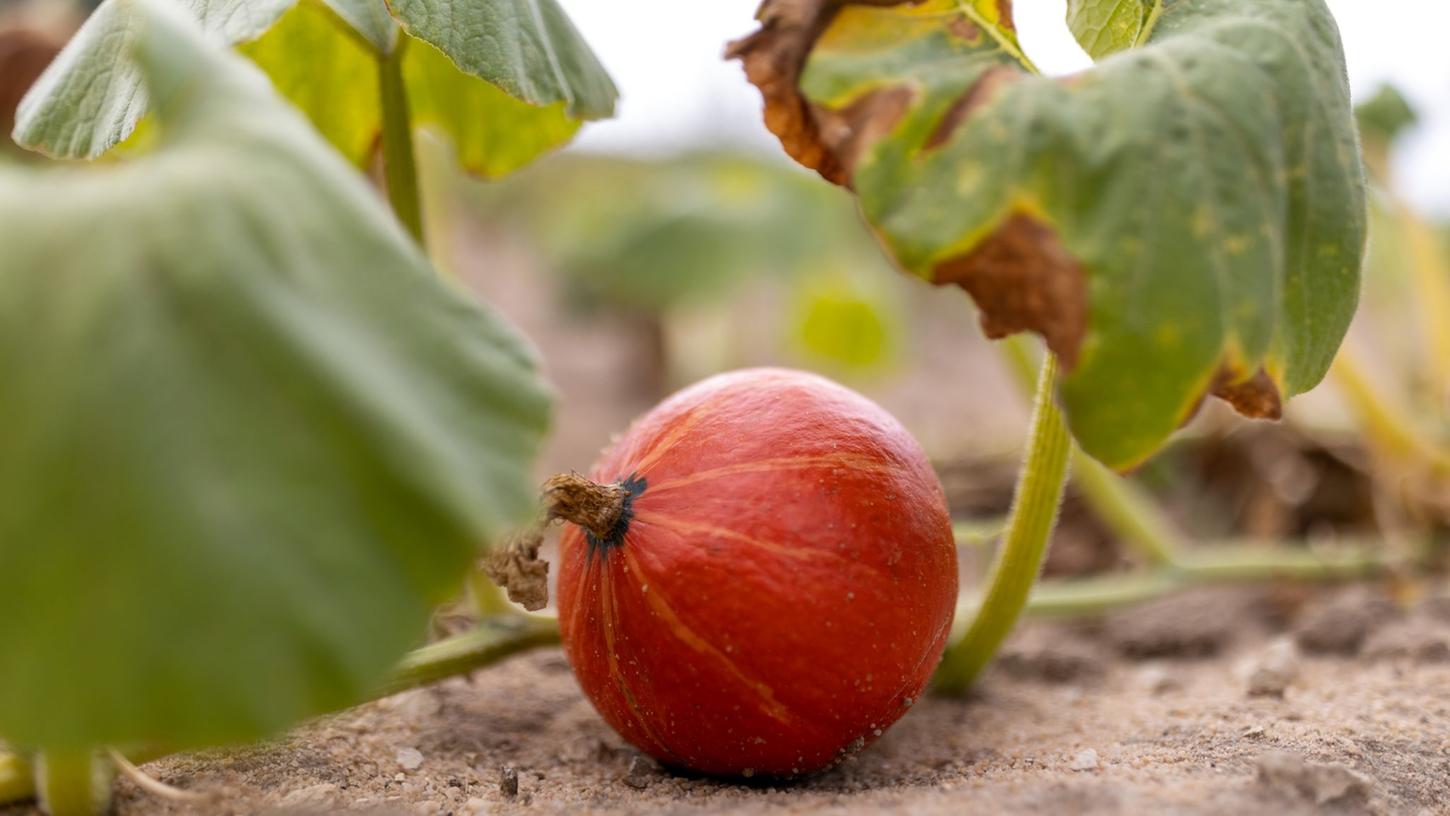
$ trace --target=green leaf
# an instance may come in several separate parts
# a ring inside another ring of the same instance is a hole
[[[767,98],[766,120],[795,158],[856,191],[864,211],[902,267],[935,283],[963,285],[982,307],[984,328],[994,337],[1029,329],[1042,334],[1068,370],[1058,392],[1074,433],[1087,451],[1111,466],[1130,467],[1149,457],[1194,412],[1207,392],[1223,396],[1248,415],[1276,417],[1284,400],[1319,383],[1333,358],[1356,307],[1365,232],[1364,182],[1337,28],[1321,0],[1178,0],[1145,17],[1141,46],[1107,57],[1090,71],[1061,81],[1035,76],[1002,33],[1011,30],[1010,16],[982,26],[983,9],[1006,9],[994,0],[931,0],[918,4],[772,2],[762,9],[763,30],[733,47]],[[1079,17],[1112,4],[1078,4]],[[1097,50],[1110,51],[1125,39],[1109,36]]]
[[[899,332],[878,294],[861,290],[848,279],[826,277],[808,283],[797,296],[794,337],[799,347],[814,364],[827,366],[848,374],[865,372],[881,368],[892,360]]]
[[[371,160],[382,128],[377,58],[368,45],[343,31],[342,24],[318,2],[303,0],[259,39],[238,49],[262,68],[272,80],[276,89],[307,116],[320,133],[351,162],[363,167]]]
[[[1359,105],[1355,110],[1356,117],[1365,139],[1388,145],[1404,132],[1418,123],[1419,117],[1415,109],[1397,88],[1391,85],[1384,85],[1372,97]]]
[[[389,0],[390,9],[409,34],[437,47],[465,73],[497,85],[513,97],[541,107],[563,102],[569,116],[580,119],[600,119],[612,115],[618,93],[607,73],[556,2],[548,0]]]
[[[431,606],[456,586],[479,544],[532,514],[530,466],[546,425],[547,399],[528,349],[503,322],[442,283],[362,179],[287,108],[253,67],[206,45],[193,27],[159,0],[136,1],[135,31],[160,138],[154,151],[129,162],[79,169],[0,168],[0,246],[0,367],[7,377],[0,412],[0,638],[0,735],[14,745],[55,750],[140,742],[176,748],[253,739],[309,716],[355,702],[377,687],[395,661],[424,635]]]
[[[303,0],[258,40],[239,49],[266,71],[279,91],[303,112],[337,149],[360,167],[370,163],[382,130],[377,58],[368,45],[349,33],[347,25],[316,0]],[[504,176],[571,140],[581,124],[567,115],[561,102],[544,108],[519,101],[488,82],[464,74],[437,49],[411,38],[404,39],[403,69],[415,127],[435,129],[449,141],[460,164],[474,174],[490,177]]]
[[[520,101],[492,84],[461,72],[443,53],[425,43],[415,41],[409,44],[403,67],[415,126],[437,130],[453,146],[458,162],[472,174],[497,178],[519,169],[544,154],[568,143],[582,126],[579,120],[572,118],[563,102],[540,106]]]
[[[1151,33],[1152,28],[1164,6],[1164,0],[1068,0],[1067,15],[1069,27],[1080,45],[1095,59],[1100,59],[1141,44]]]
[[[107,0],[100,5],[22,101],[17,111],[13,139],[19,145],[54,156],[69,158],[95,158],[126,139],[133,132],[148,103],[138,67],[130,57],[139,26],[133,0]],[[171,0],[190,10],[207,33],[226,43],[244,42],[259,36],[276,22],[297,0]]]

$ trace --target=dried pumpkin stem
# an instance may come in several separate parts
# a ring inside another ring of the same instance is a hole
[[[1009,527],[989,578],[983,601],[963,636],[948,648],[935,678],[939,689],[948,693],[965,693],[982,669],[990,662],[1026,607],[1033,586],[1038,578],[1066,483],[1072,441],[1055,400],[1056,357],[1046,355],[1038,382],[1030,444],[1016,489]]]
[[[493,582],[507,591],[509,599],[532,611],[544,608],[548,601],[548,563],[538,557],[547,527],[556,520],[568,521],[581,527],[597,540],[611,540],[616,536],[627,507],[630,491],[622,484],[601,485],[575,473],[557,475],[545,482],[541,491],[541,512],[535,523],[506,540],[487,555],[482,570]]]
[[[542,497],[547,521],[562,520],[574,523],[601,540],[613,537],[623,515],[629,495],[628,489],[622,484],[601,485],[573,472],[552,477],[543,486]]]

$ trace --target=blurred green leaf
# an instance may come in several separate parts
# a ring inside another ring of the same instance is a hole
[[[974,295],[992,337],[1029,329],[1041,333],[1066,366],[1059,393],[1074,434],[1088,452],[1116,468],[1136,465],[1159,449],[1211,391],[1254,416],[1275,416],[1283,401],[1316,385],[1325,375],[1356,309],[1365,232],[1364,174],[1352,121],[1341,43],[1332,17],[1320,0],[1200,0],[1181,2],[1087,0],[1074,6],[1080,36],[1089,10],[1103,21],[1142,19],[1130,49],[1105,58],[1092,70],[1061,80],[1032,75],[1016,44],[1007,4],[991,0],[930,0],[915,4],[766,2],[760,32],[733,48],[768,98],[767,121],[797,159],[857,192],[864,213],[902,266],[934,283],[962,285]],[[1085,39],[1098,53],[1111,53],[1130,41],[1126,33]]]
[[[156,108],[159,145],[144,157],[99,168],[48,170],[0,168],[0,245],[0,367],[7,375],[0,417],[0,642],[0,733],[12,744],[48,750],[143,742],[177,748],[256,738],[366,696],[424,632],[432,605],[456,586],[479,544],[532,514],[530,463],[546,427],[547,397],[526,346],[499,319],[444,285],[366,185],[280,100],[255,69],[204,44],[200,33],[163,2],[137,0],[134,32]]]
[[[1414,126],[1418,120],[1418,115],[1413,107],[1397,88],[1391,85],[1385,85],[1380,88],[1374,96],[1357,106],[1355,110],[1356,117],[1362,132],[1367,139],[1373,139],[1387,144],[1394,141],[1403,131]]]
[[[709,302],[759,276],[790,279],[831,264],[879,269],[886,263],[864,230],[848,196],[789,166],[734,154],[692,153],[667,161],[635,161],[613,157],[567,156],[520,175],[494,191],[490,206],[530,234],[554,267],[565,275],[573,299],[580,304],[650,312]]]
[[[872,297],[843,281],[829,280],[805,286],[799,297],[795,324],[797,341],[813,362],[848,371],[864,371],[880,367],[890,361],[894,351],[896,330],[890,315],[882,306],[880,297]]]

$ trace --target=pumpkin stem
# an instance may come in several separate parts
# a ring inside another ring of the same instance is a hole
[[[576,473],[556,475],[544,483],[541,492],[541,511],[536,521],[527,528],[509,537],[486,556],[482,570],[496,584],[506,590],[509,599],[532,611],[543,609],[548,603],[548,563],[538,556],[546,529],[556,519],[572,522],[587,531],[591,542],[619,542],[627,525],[630,499],[638,493],[631,488],[632,482],[609,485],[598,484]]]
[[[625,513],[631,492],[624,484],[601,485],[575,473],[556,475],[544,483],[542,491],[545,523],[560,519],[576,524],[600,540],[610,540],[616,536],[620,522]]]

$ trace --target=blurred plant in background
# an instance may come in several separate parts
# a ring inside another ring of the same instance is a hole
[[[1371,186],[1370,211],[1371,230],[1362,307],[1331,374],[1347,415],[1336,420],[1319,414],[1295,416],[1314,435],[1367,449],[1380,522],[1387,536],[1411,529],[1444,530],[1450,522],[1450,249],[1446,228],[1415,209],[1402,194],[1391,165],[1396,142],[1418,124],[1416,112],[1396,89],[1387,86],[1356,109]]]
[[[654,398],[695,377],[732,366],[732,351],[742,337],[786,326],[779,350],[783,358],[853,380],[889,370],[898,357],[901,307],[893,294],[890,266],[862,225],[848,196],[782,163],[741,153],[701,152],[656,161],[576,153],[533,168],[501,184],[478,190],[478,204],[484,216],[524,233],[561,282],[566,307],[575,314],[620,316],[633,326],[640,345],[637,373],[642,394]],[[767,286],[771,296],[751,299],[751,288]]]

